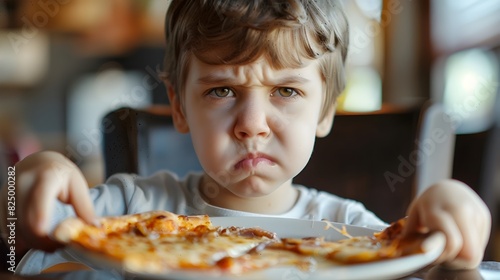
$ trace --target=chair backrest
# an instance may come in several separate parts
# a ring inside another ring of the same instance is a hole
[[[429,182],[435,179],[423,179],[415,180],[417,176],[428,176],[429,171],[416,171],[423,165],[415,164],[413,157],[418,143],[419,130],[425,131],[430,130],[426,125],[434,122],[422,121],[426,112],[431,112],[419,106],[406,108],[385,108],[378,112],[352,114],[340,113],[335,118],[332,132],[325,138],[317,139],[314,152],[306,168],[295,178],[294,182],[345,197],[360,201],[384,220],[391,221],[403,217],[409,204],[415,195],[417,182]],[[177,133],[172,124],[169,107],[152,110],[140,110],[128,108],[122,108],[109,113],[103,120],[104,142],[104,157],[107,176],[119,172],[136,173],[142,175],[148,175],[159,169],[169,169],[182,176],[190,170],[201,170],[192,146],[190,135]],[[449,157],[444,157],[443,161],[450,161]],[[435,176],[447,176],[446,172]]]
[[[129,108],[120,108],[109,113],[102,119],[104,165],[106,178],[113,174],[122,172],[139,174],[145,176],[150,175],[158,170],[165,169],[171,170],[181,177],[191,171],[200,171],[201,167],[195,154],[189,134],[180,134],[174,128],[168,107],[160,106],[142,110]]]
[[[386,221],[392,221],[405,216],[405,212],[415,193],[415,183],[416,167],[408,157],[415,148],[415,140],[418,135],[419,120],[421,112],[421,107],[410,107],[408,108],[385,108],[376,112],[336,115],[331,133],[327,137],[318,139],[310,161],[304,170],[296,177],[295,182],[333,193],[342,197],[350,198],[364,203],[366,207]]]
[[[413,153],[417,155],[416,164],[417,165],[416,172],[415,185],[417,194],[423,192],[426,188],[443,179],[452,177],[453,162],[455,151],[455,138],[456,140],[455,127],[452,118],[449,117],[441,103],[428,103],[425,107],[422,115],[420,119],[419,129],[419,133],[415,149]]]

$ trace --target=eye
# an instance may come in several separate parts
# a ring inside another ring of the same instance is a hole
[[[219,87],[221,88],[215,88],[211,90],[210,90],[209,94],[212,94],[216,96],[217,97],[229,97],[234,96],[234,92],[229,88],[223,87]]]
[[[282,97],[292,97],[298,94],[297,91],[292,88],[280,87],[276,92]]]

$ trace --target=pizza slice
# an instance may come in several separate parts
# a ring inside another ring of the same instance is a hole
[[[100,218],[100,226],[94,226],[86,224],[78,218],[71,218],[64,221],[54,230],[54,237],[60,242],[81,247],[88,251],[102,255],[121,264],[128,271],[155,273],[163,273],[174,270],[188,269],[223,270],[225,265],[223,259],[228,258],[236,258],[245,254],[257,246],[278,241],[275,234],[258,228],[246,228],[234,227],[222,228],[213,226],[208,216],[204,215],[196,216],[184,216],[165,211],[154,211],[144,213],[115,217]]]
[[[373,235],[351,237],[345,228],[339,229],[332,223],[325,221],[326,226],[324,230],[333,229],[344,235],[345,239],[330,241],[326,240],[322,237],[288,238],[279,238],[279,242],[266,243],[265,247],[260,246],[259,250],[253,250],[236,258],[226,257],[224,261],[227,265],[228,272],[240,274],[245,272],[274,267],[293,266],[305,272],[313,272],[319,269],[331,267],[337,265],[348,265],[372,262],[422,253],[426,250],[424,244],[429,235],[414,235],[408,238],[403,238],[402,232],[406,222],[405,218],[393,223],[384,230]]]

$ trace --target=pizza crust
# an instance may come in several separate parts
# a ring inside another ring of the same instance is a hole
[[[53,232],[53,237],[58,241],[64,244],[68,244],[77,237],[86,225],[81,219],[77,218],[68,218],[58,225]]]

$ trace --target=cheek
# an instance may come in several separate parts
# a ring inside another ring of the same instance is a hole
[[[313,151],[316,138],[315,135],[315,130],[310,127],[307,127],[303,132],[302,134],[297,135],[297,137],[295,137],[295,141],[294,145],[296,152],[294,153],[300,154],[296,156],[299,157],[304,161],[307,163]]]
[[[293,176],[297,175],[306,165],[309,160],[313,150],[316,137],[315,136],[315,127],[309,123],[297,124],[293,125],[289,125],[280,136],[282,140],[275,144],[282,146],[273,150],[281,150],[283,156],[288,167],[287,168]]]
[[[188,121],[194,148],[199,159],[200,163],[207,172],[213,171],[217,164],[218,158],[228,145],[228,139],[224,136],[227,135],[227,120],[213,120],[209,114],[194,113],[188,117]]]

